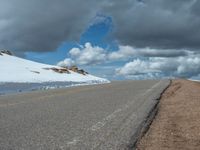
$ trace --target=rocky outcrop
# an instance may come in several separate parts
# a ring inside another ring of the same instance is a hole
[[[78,70],[78,67],[74,65],[75,66],[72,66],[68,69],[75,72],[79,71]]]
[[[70,74],[70,70],[71,71],[84,75],[88,74],[88,72],[87,72],[82,69],[80,69],[76,66],[73,66],[69,68],[65,67],[59,68],[54,67],[52,68],[42,68],[46,70],[51,70],[58,73],[65,73]]]
[[[0,50],[0,55],[1,55],[5,54],[13,56],[11,55],[13,55],[12,52],[11,52],[8,50]]]
[[[52,67],[54,68],[43,68],[46,70],[51,70],[58,73],[65,73],[69,74],[70,73],[68,69],[66,68],[58,68]]]
[[[76,66],[73,66],[68,69],[70,70],[80,74],[85,75],[89,73],[87,72],[82,69],[80,69]]]
[[[87,72],[82,69],[81,69],[77,71],[77,73],[85,75],[89,73]]]

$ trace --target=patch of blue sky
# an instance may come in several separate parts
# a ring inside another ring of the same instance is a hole
[[[112,18],[110,17],[105,16],[100,14],[96,14],[98,15],[94,17],[96,18],[93,18],[89,26],[82,35],[80,39],[80,44],[84,45],[86,42],[90,42],[92,45],[101,47],[105,49],[109,48],[112,49],[116,47],[116,43],[113,42],[111,38],[109,36],[112,31],[113,26],[112,23]]]
[[[58,62],[66,58],[67,56],[68,58],[68,51],[73,48],[75,47],[79,47],[77,43],[75,42],[64,42],[63,44],[58,47],[55,51],[49,52],[38,53],[36,52],[28,52],[25,54],[27,59],[43,63],[55,65]]]

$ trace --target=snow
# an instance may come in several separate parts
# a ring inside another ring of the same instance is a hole
[[[80,74],[72,71],[70,71],[70,74],[64,73],[59,73],[55,72],[52,70],[47,70],[43,68],[53,68],[53,67],[57,68],[61,68],[61,67],[50,65],[39,63],[32,61],[20,58],[2,53],[2,55],[0,55],[0,83],[12,83],[10,82],[17,83],[33,83],[54,82],[76,82],[93,83],[93,82],[100,83],[108,83],[110,82],[106,79],[97,77],[89,74],[85,75]]]
[[[188,79],[188,80],[196,82],[200,82],[200,80],[194,79]]]

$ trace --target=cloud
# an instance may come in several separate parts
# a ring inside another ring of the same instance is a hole
[[[130,46],[125,46],[121,45],[120,47],[119,45],[119,50],[117,51],[111,52],[108,57],[110,61],[111,60],[117,60],[122,59],[126,60],[135,57],[140,57],[138,56],[147,57],[171,57],[186,56],[193,52],[191,52],[187,50],[183,50],[167,49],[152,49],[147,47],[145,48],[137,48]]]
[[[73,60],[73,64],[82,65],[92,65],[103,64],[109,62],[114,62],[124,60],[128,60],[139,57],[174,57],[185,56],[193,54],[192,52],[185,50],[162,50],[158,49],[142,48],[135,48],[131,46],[126,46],[120,45],[118,50],[116,51],[110,51],[102,48],[98,46],[92,46],[92,44],[88,42],[84,46],[80,45],[79,46],[81,47],[77,48],[72,48],[69,52],[69,57],[71,58],[68,58],[63,61],[59,62],[59,65],[64,63],[65,64],[69,64],[69,66]],[[67,61],[66,62],[66,63],[63,62]]]
[[[199,14],[200,2],[197,0],[119,0],[104,0],[100,1],[94,0],[87,0],[83,2],[80,0],[35,0],[31,1],[23,0],[1,0],[0,11],[0,48],[4,49],[9,49],[23,52],[26,51],[34,51],[41,52],[54,50],[63,42],[69,40],[78,40],[80,36],[88,26],[91,20],[99,12],[112,18],[114,25],[114,37],[119,41],[120,45],[129,45],[138,48],[144,48],[149,47],[152,49],[180,49],[199,50],[200,46],[199,38],[200,40],[200,23]],[[97,19],[97,23],[102,20],[101,18]]]
[[[81,34],[88,25],[91,18],[95,16],[99,3],[98,1],[88,0],[84,3],[80,0],[35,0],[31,1],[23,0],[1,0],[0,11],[0,48],[4,49],[9,49],[17,51],[34,51],[39,52],[50,51],[54,50],[63,42],[69,40],[78,40]]]
[[[154,65],[152,61],[151,64],[149,61],[145,61],[138,59],[135,60],[131,62],[125,63],[127,64],[123,65],[125,66],[119,69],[117,69],[117,73],[121,75],[138,75],[142,74],[142,75],[144,74],[157,72],[156,73],[161,72],[158,70],[153,68],[152,65]]]
[[[123,67],[116,69],[116,74],[121,76],[125,76],[127,78],[139,79],[150,78],[154,78],[173,77],[179,77],[190,78],[194,76],[198,76],[200,73],[200,59],[199,55],[193,55],[189,56],[183,56],[176,58],[150,58],[146,60],[140,59],[136,59],[130,62],[126,63]]]
[[[155,49],[184,49],[199,50],[200,46],[200,21],[199,17],[200,13],[199,9],[200,7],[200,2],[197,0],[141,0],[143,1],[129,0],[122,1],[118,0],[110,0],[104,8],[105,13],[113,17],[115,29],[114,35],[119,41],[121,45],[130,45],[136,47],[142,48],[149,47]]]
[[[65,59],[65,60],[58,62],[58,64],[57,65],[61,67],[70,67],[74,65],[75,65],[75,63],[72,59],[68,58]]]
[[[97,46],[94,46],[90,43],[85,43],[84,47],[81,45],[77,48],[72,48],[69,52],[69,58],[66,58],[65,60],[58,63],[59,66],[70,66],[75,64],[78,65],[82,65],[87,67],[97,65],[103,65],[105,66],[100,68],[104,68],[110,63],[121,62],[126,61],[125,65],[119,68],[117,66],[108,69],[113,73],[115,71],[115,75],[113,74],[113,77],[116,75],[119,77],[123,77],[131,79],[153,79],[171,77],[180,77],[189,78],[200,75],[200,54],[191,51],[185,50],[164,50],[145,48],[144,49],[140,48],[135,48],[131,46],[119,46],[119,50],[112,52]],[[133,61],[128,62],[131,58]]]
[[[69,53],[71,57],[76,63],[76,64],[83,65],[95,65],[100,64],[105,62],[106,60],[107,55],[105,50],[103,48],[96,46],[92,46],[91,43],[86,43],[83,47],[79,48],[74,48],[69,51]]]

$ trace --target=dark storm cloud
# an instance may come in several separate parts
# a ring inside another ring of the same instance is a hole
[[[30,50],[37,51],[46,51],[55,50],[59,44],[67,40],[74,40],[79,38],[81,34],[87,26],[91,18],[95,16],[96,10],[97,2],[90,0],[86,3],[80,0],[33,0],[29,1],[25,0],[0,0],[0,48],[12,49],[17,50],[26,51]],[[89,9],[92,5],[93,9]]]
[[[172,49],[191,49],[198,50],[200,47],[200,21],[199,17],[200,13],[200,1],[196,0],[144,0],[139,2],[132,0],[123,1],[119,1],[113,0],[105,9],[108,14],[112,16],[115,24],[115,34],[119,41],[123,44],[130,45],[138,47],[147,47],[156,48],[163,49],[161,48]]]
[[[100,1],[94,0],[30,0],[32,1],[24,0],[0,0],[0,48],[10,49],[24,51],[49,51],[54,50],[63,42],[69,40],[78,40],[81,34],[87,27],[91,19],[99,12],[112,17],[114,25],[114,38],[117,38],[122,45],[130,45],[136,47],[146,47],[162,49],[179,49],[198,50],[200,47],[200,1],[196,0],[104,0]]]

